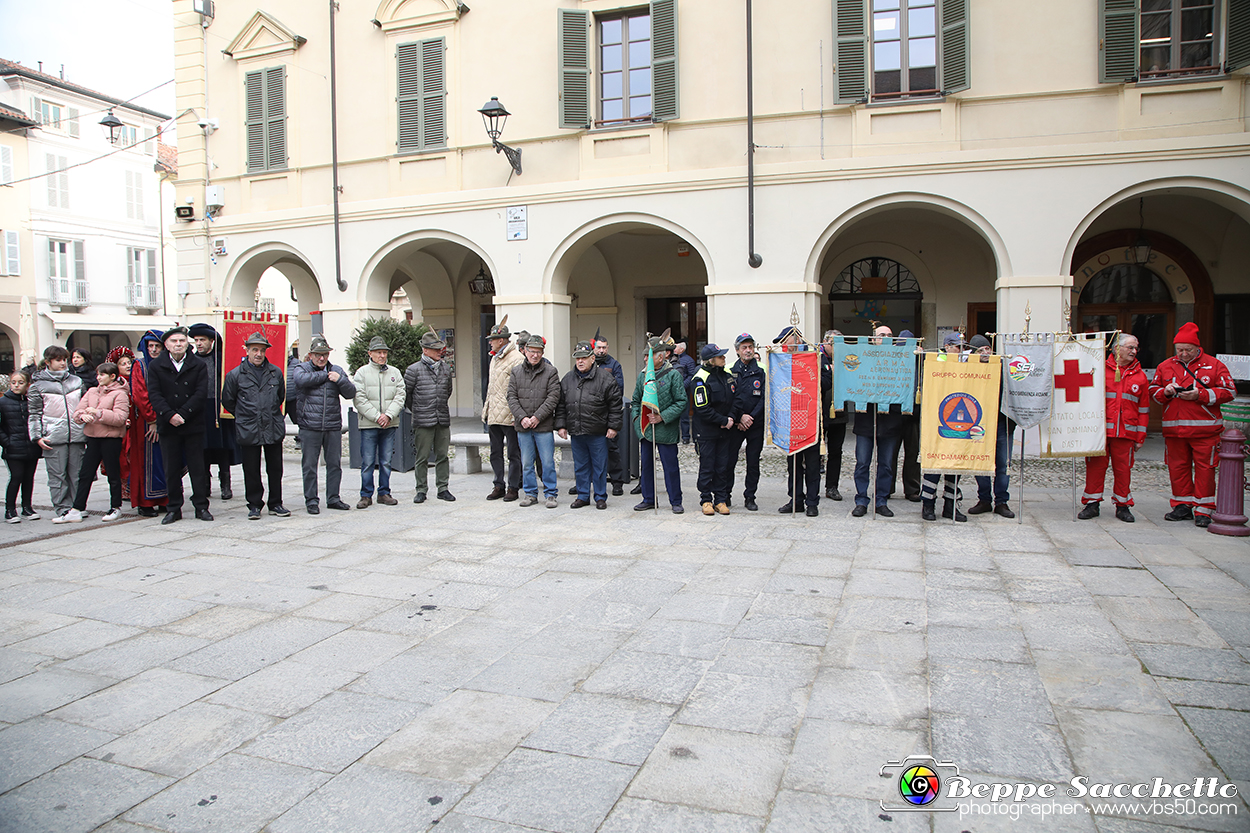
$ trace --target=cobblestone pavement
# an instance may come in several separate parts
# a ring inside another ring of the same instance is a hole
[[[673,831],[1099,831],[1250,830],[1250,811],[1240,797],[1203,800],[1225,814],[1202,813],[1198,806],[1112,807],[1064,792],[1074,776],[1100,784],[1187,783],[1209,778],[1250,790],[1250,543],[1163,521],[1163,495],[1139,486],[1138,523],[1072,521],[1069,489],[1028,488],[1021,523],[990,515],[962,524],[921,522],[916,505],[895,501],[896,518],[851,518],[851,502],[822,501],[817,519],[739,510],[727,517],[630,511],[635,498],[611,498],[607,511],[570,510],[563,480],[558,510],[484,501],[489,475],[452,476],[457,501],[412,505],[412,474],[395,474],[397,505],[309,516],[301,510],[298,458],[287,456],[284,488],[294,516],[246,522],[241,500],[213,503],[216,522],[134,520],[55,527],[45,520],[10,527],[0,554],[0,831],[230,831],[385,833],[389,831]],[[995,815],[882,811],[881,799],[897,801],[896,780],[878,776],[883,763],[921,752],[952,761],[976,784],[1061,784],[1056,799],[976,803]],[[784,500],[784,481],[766,475],[758,502],[772,508]]]

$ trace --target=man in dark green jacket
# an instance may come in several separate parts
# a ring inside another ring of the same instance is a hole
[[[640,478],[642,501],[634,507],[637,512],[655,508],[654,460],[657,452],[663,467],[667,495],[674,515],[683,513],[677,444],[680,439],[680,418],[688,403],[683,378],[668,360],[674,344],[671,338],[653,337],[648,342],[654,354],[654,371],[657,388],[661,422],[649,424],[644,433],[640,421],[646,370],[640,373],[632,396],[635,432],[641,437]]]

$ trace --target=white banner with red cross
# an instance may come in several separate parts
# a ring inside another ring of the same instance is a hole
[[[1105,413],[1105,374],[1106,340],[1105,334],[1057,336],[1054,346],[1053,369],[1054,388],[1050,418],[1042,424],[1043,449],[1041,457],[1103,456],[1106,446]]]

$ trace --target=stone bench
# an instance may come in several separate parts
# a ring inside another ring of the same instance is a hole
[[[458,474],[470,474],[482,472],[481,457],[481,449],[490,447],[490,438],[488,433],[452,433],[450,440],[450,446],[455,449],[455,455],[451,461],[451,472]],[[560,479],[572,480],[574,475],[571,451],[562,454],[557,474]],[[571,449],[571,440],[563,439],[557,434],[554,438],[556,446],[563,449]]]

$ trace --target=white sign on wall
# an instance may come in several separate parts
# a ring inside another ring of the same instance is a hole
[[[513,206],[506,209],[506,227],[507,241],[528,240],[527,206]]]
[[[1225,364],[1228,369],[1233,379],[1243,381],[1250,380],[1250,355],[1217,354],[1217,359]]]

